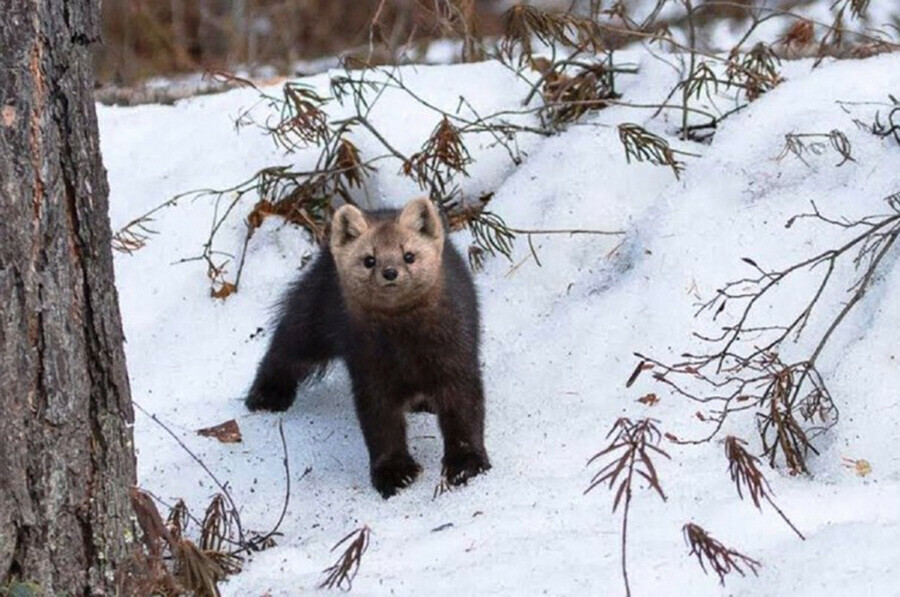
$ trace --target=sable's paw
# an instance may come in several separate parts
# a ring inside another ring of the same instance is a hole
[[[245,406],[251,411],[257,411],[264,410],[280,412],[288,409],[291,405],[293,401],[293,396],[280,393],[256,389],[252,389],[247,396],[245,400]]]
[[[411,484],[423,469],[408,453],[383,458],[373,465],[371,473],[372,483],[376,490],[386,499],[394,495],[401,489]]]
[[[463,452],[445,456],[443,460],[443,469],[442,473],[445,479],[452,485],[457,485],[466,484],[469,479],[489,470],[491,466],[486,454],[472,451],[474,452]]]

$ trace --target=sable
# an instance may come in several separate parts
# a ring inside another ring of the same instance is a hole
[[[479,358],[479,316],[476,292],[465,262],[446,237],[446,230],[432,202],[418,198],[399,210],[362,211],[346,204],[334,214],[329,246],[322,250],[304,275],[289,289],[281,303],[277,326],[245,403],[250,410],[286,410],[294,401],[298,386],[319,376],[330,361],[340,358],[346,362],[351,377],[356,411],[370,458],[371,481],[386,499],[412,482],[422,470],[407,449],[405,412],[425,410],[436,414],[444,441],[443,472],[448,482],[456,486],[491,468],[484,444],[484,397]]]

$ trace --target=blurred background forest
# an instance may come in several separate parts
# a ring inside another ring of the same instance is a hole
[[[231,72],[257,79],[314,74],[337,66],[362,67],[381,64],[470,62],[485,59],[495,41],[508,32],[505,14],[517,3],[511,0],[103,0],[103,42],[97,50],[96,67],[99,100],[106,103],[138,103],[148,101],[169,101],[184,95],[223,88],[223,80],[199,79],[202,73]],[[634,41],[660,41],[675,36],[704,51],[728,51],[732,46],[715,40],[733,42],[734,33],[752,21],[754,27],[779,16],[778,40],[815,42],[814,26],[823,29],[817,54],[845,55],[844,40],[859,42],[845,27],[868,32],[863,41],[888,39],[900,28],[897,17],[889,7],[894,1],[872,3],[868,0],[556,0],[535,0],[524,3],[549,13],[576,15],[612,25],[604,29],[604,48],[613,49]],[[451,44],[431,44],[438,39],[457,40]],[[874,52],[884,51],[883,43]]]
[[[369,56],[370,43],[377,43],[375,61],[384,62],[394,58],[385,54],[402,45],[414,53],[431,39],[456,36],[462,29],[474,35],[497,35],[501,29],[500,16],[509,3],[497,0],[103,0],[104,43],[97,56],[97,76],[100,83],[131,85],[150,77],[211,70],[264,65],[282,74],[303,72],[302,64],[324,56]],[[378,23],[377,32],[370,28],[373,21]]]

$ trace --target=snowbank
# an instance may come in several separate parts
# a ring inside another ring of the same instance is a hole
[[[680,181],[665,167],[626,163],[615,125],[634,121],[661,135],[671,133],[679,121],[649,120],[649,111],[617,106],[594,114],[555,137],[520,139],[528,160],[514,168],[505,150],[486,139],[469,148],[476,160],[463,189],[471,194],[497,189],[491,208],[513,226],[530,229],[591,228],[628,231],[626,236],[534,236],[540,268],[521,237],[510,262],[494,257],[476,278],[483,308],[485,377],[488,400],[487,445],[495,468],[464,489],[432,498],[439,479],[441,441],[434,418],[410,415],[411,450],[426,471],[413,486],[387,502],[369,487],[366,452],[352,410],[349,381],[342,365],[303,393],[284,418],[293,480],[291,502],[277,547],[258,554],[222,588],[225,595],[291,595],[314,590],[336,540],[365,523],[372,529],[372,542],[353,587],[356,594],[618,594],[621,590],[619,550],[621,520],[605,491],[582,496],[591,474],[584,462],[605,444],[605,434],[618,416],[651,416],[680,438],[701,435],[707,428],[694,416],[699,406],[673,395],[646,375],[626,390],[636,350],[666,359],[696,347],[690,331],[715,329],[693,318],[695,305],[725,283],[748,273],[741,257],[774,267],[820,251],[841,236],[813,221],[785,229],[787,218],[808,209],[810,199],[832,216],[886,212],[882,198],[897,191],[900,146],[858,128],[852,118],[871,120],[876,106],[843,106],[836,101],[883,102],[900,88],[900,55],[811,67],[809,62],[785,63],[786,82],[725,122],[710,146],[670,143],[693,154]],[[841,412],[841,421],[826,437],[809,479],[766,470],[780,505],[809,539],[801,543],[774,513],[737,499],[719,442],[695,447],[664,446],[673,458],[658,465],[667,503],[645,490],[635,493],[629,530],[630,574],[634,595],[899,594],[895,563],[900,561],[900,460],[887,448],[900,428],[898,345],[900,277],[895,250],[885,274],[836,335],[821,364]],[[167,423],[231,487],[246,526],[266,531],[278,517],[285,492],[277,415],[246,413],[241,402],[266,343],[268,309],[314,247],[303,233],[269,219],[253,239],[240,292],[223,302],[211,299],[201,263],[172,263],[197,254],[208,235],[211,205],[202,198],[159,213],[153,227],[160,233],[134,255],[116,254],[116,266],[134,400]],[[234,91],[163,106],[99,107],[102,147],[111,185],[111,218],[114,229],[180,191],[233,185],[265,165],[312,162],[312,150],[285,158],[267,137],[252,129],[235,132],[231,119],[257,100],[253,91]],[[406,85],[446,109],[455,109],[462,95],[482,113],[519,107],[528,85],[495,63],[403,68]],[[140,484],[167,501],[181,497],[200,511],[216,489],[190,458],[150,419],[139,412],[135,428]],[[680,527],[691,520],[763,564],[759,579],[730,577],[724,589],[688,558]],[[397,91],[378,102],[371,118],[403,152],[416,150],[439,118]],[[836,153],[777,159],[789,132],[826,133],[835,128],[847,134],[856,161],[837,167]],[[625,100],[657,102],[673,83],[673,71],[645,54],[631,54],[642,75],[622,80]],[[368,182],[370,204],[399,204],[417,191],[393,166],[384,166]],[[193,432],[233,417],[239,421],[245,442],[225,446]],[[758,448],[751,417],[734,417],[729,428]],[[874,472],[861,479],[842,466],[842,457],[867,458]],[[227,250],[238,251],[244,232],[238,217],[223,235]],[[661,398],[654,407],[636,401],[651,390]],[[359,136],[360,151],[375,151],[370,138]],[[327,74],[308,81],[327,92]],[[464,248],[467,232],[454,238]]]

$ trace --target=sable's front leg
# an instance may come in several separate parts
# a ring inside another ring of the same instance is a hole
[[[463,379],[458,382],[441,389],[436,397],[437,415],[444,441],[443,473],[448,482],[454,485],[465,484],[468,479],[488,470],[491,466],[484,445],[484,419],[485,415],[483,389],[479,379]]]
[[[419,464],[412,458],[407,447],[406,426],[403,410],[399,402],[394,403],[376,394],[354,390],[357,414],[370,457],[370,471],[372,484],[385,499],[397,494],[398,490],[410,485],[422,470]]]
[[[299,381],[306,379],[316,367],[316,363],[297,360],[288,360],[286,355],[275,353],[271,348],[259,366],[252,386],[245,399],[245,406],[252,411],[262,410],[281,411],[287,410],[294,402]]]
[[[260,363],[252,386],[245,400],[247,408],[254,411],[258,410],[285,411],[294,402],[298,385],[324,366],[333,353],[333,348],[327,340],[303,324],[302,319],[305,315],[303,309],[285,312],[275,330],[264,357]]]

